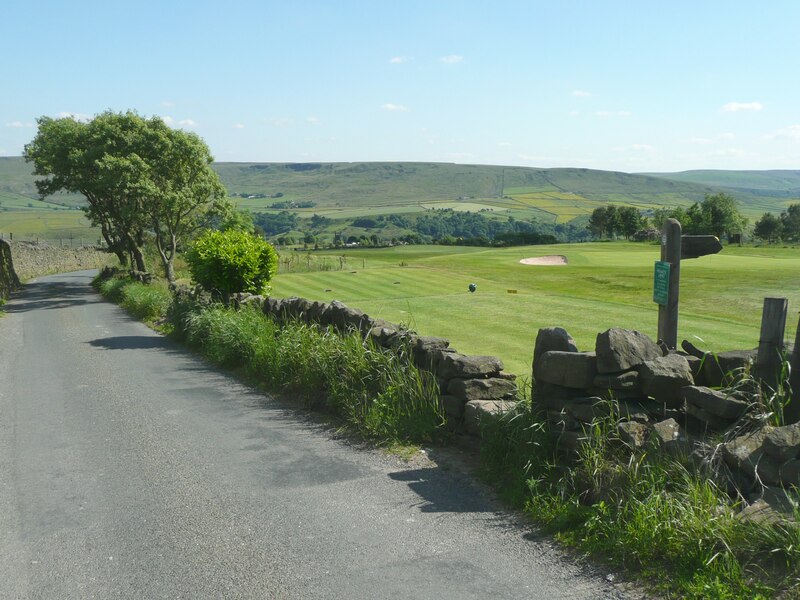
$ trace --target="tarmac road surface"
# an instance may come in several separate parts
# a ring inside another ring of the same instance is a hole
[[[236,382],[104,301],[88,287],[92,271],[40,278],[12,297],[0,322],[0,598],[84,599],[91,598],[331,598],[356,599],[623,598],[625,591],[577,564],[508,513],[465,473],[425,463],[411,466],[379,452],[351,448],[298,411]]]

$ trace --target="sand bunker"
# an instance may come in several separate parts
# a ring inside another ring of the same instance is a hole
[[[560,255],[552,255],[548,256],[544,256],[521,259],[520,264],[531,265],[538,265],[553,266],[566,265],[568,262],[566,256]]]

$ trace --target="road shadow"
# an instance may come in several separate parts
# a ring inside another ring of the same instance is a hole
[[[161,349],[171,351],[178,351],[177,347],[166,339],[159,336],[117,336],[111,337],[100,338],[87,342],[90,346],[112,350],[154,349]]]
[[[7,313],[20,313],[35,310],[44,310],[57,309],[98,303],[103,300],[92,289],[89,285],[89,279],[86,273],[74,274],[59,275],[57,279],[48,278],[44,280],[26,283],[21,289],[13,292],[4,309]]]
[[[459,477],[455,473],[445,471],[440,468],[423,468],[400,471],[388,474],[392,480],[406,482],[409,488],[422,498],[423,502],[420,506],[420,511],[433,513],[442,512],[456,512],[460,513],[473,512],[493,512],[497,510],[487,498],[483,497],[483,493],[472,484],[467,477]]]

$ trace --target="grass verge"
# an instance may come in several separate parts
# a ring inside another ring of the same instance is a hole
[[[485,424],[481,453],[485,477],[504,491],[505,496],[563,543],[639,576],[670,597],[691,598],[768,598],[779,594],[797,594],[800,571],[800,526],[795,522],[773,524],[739,519],[736,503],[714,483],[714,479],[686,457],[668,455],[654,447],[633,453],[618,438],[614,414],[598,421],[586,433],[585,443],[570,457],[559,447],[540,414],[529,401],[502,418]]]
[[[108,279],[96,279],[93,284],[104,297],[122,306],[134,317],[152,325],[164,317],[170,304],[172,297],[167,284],[162,281],[155,282],[151,284],[145,284],[126,278],[113,277]]]
[[[204,307],[181,305],[177,299],[169,313],[174,332],[216,364],[239,370],[271,391],[279,391],[300,399],[307,405],[326,408],[341,416],[347,424],[366,437],[385,444],[402,441],[429,442],[442,436],[444,422],[438,399],[438,390],[434,377],[413,364],[409,351],[391,352],[379,347],[356,332],[340,335],[328,329],[297,322],[279,325],[255,309],[247,307],[237,310],[219,305]]]

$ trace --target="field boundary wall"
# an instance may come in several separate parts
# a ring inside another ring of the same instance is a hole
[[[19,279],[15,271],[12,257],[11,246],[0,238],[0,300],[4,300],[8,298],[11,292],[18,288],[20,284]]]

